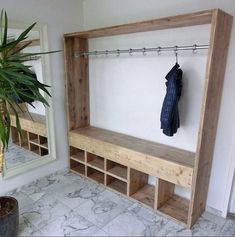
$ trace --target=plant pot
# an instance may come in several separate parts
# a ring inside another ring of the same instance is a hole
[[[19,222],[19,212],[18,203],[16,199],[12,197],[4,196],[6,197],[0,197],[0,237],[16,237],[17,235],[18,228]]]

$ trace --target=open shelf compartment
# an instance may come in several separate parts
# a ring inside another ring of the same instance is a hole
[[[69,147],[70,151],[69,150],[70,154],[70,159],[74,160],[78,162],[84,163],[85,161],[85,153],[84,151],[72,146]]]
[[[39,140],[40,146],[46,149],[48,149],[48,142],[47,137],[41,136],[39,136]]]
[[[129,196],[134,199],[144,204],[153,208],[154,208],[155,194],[155,186],[148,184],[148,174],[138,171],[134,169],[130,169],[129,172]]]
[[[106,183],[107,187],[108,187],[121,193],[127,195],[127,183],[120,180],[112,176],[108,175],[106,175]]]
[[[167,215],[176,220],[184,223],[187,224],[188,215],[189,207],[189,200],[185,198],[175,195],[173,195],[169,200],[165,202],[163,206],[161,206],[158,210],[162,213]]]
[[[39,146],[33,143],[30,143],[30,151],[38,155],[40,155],[40,153]]]
[[[104,171],[104,158],[98,156],[94,154],[90,153],[87,152],[87,164],[88,166],[93,168],[96,169],[101,170],[99,171]]]
[[[39,136],[36,134],[29,132],[29,142],[36,145],[39,145]]]
[[[125,182],[127,182],[127,167],[118,163],[108,160],[106,160],[106,170],[108,175],[109,173],[109,175],[121,180]]]
[[[161,179],[157,179],[156,186],[156,192],[155,209],[175,220],[176,220],[187,225],[188,218],[189,212],[189,200],[185,198],[179,196],[175,194],[175,184],[173,184],[167,181]]]
[[[104,173],[101,172],[97,170],[90,167],[87,167],[87,177],[89,177],[89,178],[94,180],[95,181],[99,183],[104,184],[104,175],[105,177]]]
[[[75,160],[70,159],[70,170],[73,172],[80,174],[85,175],[85,165],[75,161]]]
[[[45,156],[49,154],[49,153],[48,149],[44,148],[45,147],[40,147],[40,154],[41,156]]]

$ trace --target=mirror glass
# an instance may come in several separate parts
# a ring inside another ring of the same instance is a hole
[[[12,112],[11,119],[11,135],[9,147],[4,154],[5,163],[4,166],[4,177],[7,178],[18,174],[39,166],[54,159],[55,159],[54,145],[52,107],[52,99],[41,91],[40,92],[46,99],[49,103],[50,107],[45,107],[41,102],[30,101],[31,105],[24,103],[19,104],[20,108],[18,108],[19,115],[22,132],[21,137],[16,130],[16,119]],[[29,37],[23,42],[31,41],[31,44],[23,50],[23,53],[31,53],[48,51],[47,44],[46,29],[46,25],[40,25],[29,33]],[[31,58],[32,59],[24,64],[30,65],[32,70],[35,74],[35,79],[45,84],[50,85],[49,68],[49,61],[48,59],[49,55],[42,56]],[[30,24],[23,24],[19,27],[19,22],[16,26],[12,25],[8,31],[8,39],[9,41],[18,37]]]

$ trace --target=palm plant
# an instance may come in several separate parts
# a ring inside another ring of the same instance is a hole
[[[27,61],[33,60],[32,57],[38,56],[44,54],[53,53],[58,51],[38,53],[23,53],[22,50],[29,46],[31,42],[24,42],[28,37],[29,32],[32,30],[36,23],[33,24],[20,34],[20,36],[16,39],[9,41],[7,37],[8,29],[8,20],[7,13],[3,10],[1,11],[0,26],[0,143],[1,147],[0,154],[0,173],[3,172],[4,152],[8,146],[10,135],[11,122],[10,113],[14,113],[16,120],[16,127],[19,134],[21,135],[21,127],[19,117],[19,110],[21,110],[20,103],[24,102],[33,106],[30,102],[34,101],[38,101],[49,107],[48,103],[39,90],[41,90],[50,96],[50,94],[47,89],[48,85],[43,84],[36,79],[35,78],[35,73],[32,71],[31,66],[26,65]]]

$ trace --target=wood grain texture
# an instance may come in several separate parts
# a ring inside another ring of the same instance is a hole
[[[139,190],[143,188],[148,182],[148,175],[142,172],[130,168],[129,170],[128,168],[128,196],[132,196],[134,194]]]
[[[188,217],[189,204],[189,200],[176,195],[173,195],[171,199],[170,199],[160,208],[159,209],[160,212],[166,215],[172,219],[180,223],[187,225]]]
[[[66,78],[65,82],[66,92],[66,103],[68,122],[68,126],[69,130],[75,129],[89,125],[89,80],[88,63],[88,59],[83,57],[78,60],[74,58],[74,54],[75,50],[83,51],[87,51],[88,47],[88,39],[72,38],[64,38],[65,64],[65,70]]]
[[[111,36],[116,35],[133,33],[150,31],[167,29],[172,28],[191,26],[197,25],[208,24],[211,22],[212,10],[208,10],[204,11],[199,12],[180,15],[151,20],[134,23],[120,25],[103,28],[85,31],[83,32],[78,32],[66,34],[65,35],[66,38],[78,37],[83,38],[93,38]]]
[[[150,142],[129,136],[93,127],[86,127],[69,132],[69,143],[70,145],[111,160],[142,172],[185,187],[191,187],[193,169],[191,161],[193,158],[193,153],[179,149]]]
[[[130,197],[132,198],[139,201],[140,202],[152,208],[154,208],[155,188],[155,186],[147,184],[141,188],[135,193]]]
[[[41,136],[47,136],[46,123],[45,116],[40,115],[36,114],[30,113],[31,117],[27,114],[21,114],[19,118],[22,130],[28,131],[29,132],[34,133]],[[16,119],[14,115],[10,115],[11,119],[11,125],[14,127],[16,127]]]
[[[154,207],[155,209],[159,209],[161,207],[170,199],[171,199],[174,193],[174,191],[175,185],[164,180],[158,179],[157,178],[156,185],[155,203]]]
[[[208,190],[209,180],[211,169],[217,127],[220,104],[227,58],[232,22],[232,16],[225,13],[220,10],[215,10],[213,13],[211,29],[211,35],[209,53],[208,57],[204,91],[204,96],[202,102],[202,106],[200,126],[199,130],[195,164],[195,169],[193,179],[193,184],[189,216],[188,226],[191,227],[202,213],[205,209]]]

